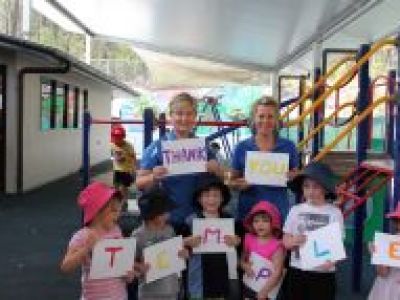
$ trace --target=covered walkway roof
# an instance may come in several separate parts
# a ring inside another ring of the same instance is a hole
[[[51,4],[71,17],[79,28],[91,34],[130,42],[143,58],[150,61],[150,72],[158,69],[154,62],[157,53],[182,59],[180,66],[184,65],[198,73],[208,67],[198,67],[196,59],[200,59],[200,64],[212,63],[214,67],[208,76],[216,75],[220,69],[218,81],[224,78],[228,81],[266,80],[259,74],[280,71],[289,66],[300,72],[310,67],[310,52],[316,43],[322,43],[322,47],[349,48],[356,48],[362,43],[368,43],[398,30],[400,5],[400,0],[253,0],[249,1],[235,0],[198,0],[194,1],[182,0],[84,0],[46,0]],[[232,72],[237,75],[238,70],[249,75],[230,78]],[[169,69],[175,69],[171,64],[167,64]]]

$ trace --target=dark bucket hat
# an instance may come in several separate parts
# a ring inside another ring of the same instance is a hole
[[[288,182],[288,186],[293,192],[298,193],[302,193],[303,182],[305,178],[309,178],[317,182],[325,189],[327,193],[326,197],[329,199],[336,199],[336,193],[335,188],[338,181],[338,176],[332,172],[332,170],[325,164],[318,162],[314,162],[305,167],[302,172],[301,172],[290,181]]]
[[[221,191],[223,200],[222,199],[221,208],[222,208],[228,204],[230,200],[230,196],[231,197],[229,188],[216,176],[212,174],[208,174],[201,177],[200,180],[199,184],[196,189],[193,195],[193,205],[195,209],[200,210],[201,210],[201,206],[198,200],[199,200],[201,193],[208,191],[212,189],[217,189]]]
[[[140,196],[138,200],[138,204],[140,211],[141,217],[145,220],[151,219],[159,215],[163,214],[172,210],[178,206],[174,203],[168,195],[166,191],[160,187],[156,186],[146,191]]]

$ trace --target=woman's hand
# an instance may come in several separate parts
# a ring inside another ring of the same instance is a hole
[[[295,168],[296,169],[292,169],[288,171],[287,176],[289,181],[293,179],[299,172],[299,170]]]
[[[240,177],[242,178],[238,178],[234,179],[231,181],[232,187],[237,189],[241,191],[248,189],[250,186],[250,184],[244,179],[246,178]]]
[[[235,235],[225,235],[224,237],[224,241],[227,246],[231,247],[235,247],[239,245],[241,241],[240,237]]]
[[[161,180],[168,172],[167,168],[166,168],[162,166],[157,166],[153,168],[152,172],[154,180],[155,181]]]
[[[218,176],[220,175],[221,171],[221,169],[219,163],[214,159],[207,161],[206,166],[206,168],[207,172],[212,173]]]

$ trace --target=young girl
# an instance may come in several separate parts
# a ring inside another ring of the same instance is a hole
[[[284,233],[283,241],[286,248],[291,250],[291,255],[290,266],[287,276],[287,290],[288,296],[284,299],[307,300],[323,300],[335,299],[336,291],[335,268],[335,263],[328,261],[318,268],[314,270],[303,270],[300,261],[300,257],[298,251],[298,247],[305,243],[306,239],[305,233],[327,225],[334,222],[338,222],[343,233],[343,217],[341,212],[337,207],[329,202],[336,198],[335,187],[336,176],[332,172],[328,166],[320,163],[311,163],[298,175],[288,182],[288,187],[297,194],[303,196],[304,202],[296,205],[291,208],[283,229]]]
[[[230,299],[229,290],[229,277],[227,257],[227,253],[205,253],[203,254],[195,254],[190,257],[187,276],[188,284],[188,292],[190,299],[211,299],[215,298],[222,299]],[[188,234],[190,234],[193,220],[197,218],[231,218],[228,214],[223,211],[223,207],[230,201],[230,192],[227,186],[215,176],[209,175],[202,180],[193,197],[196,212],[189,216],[186,220]],[[185,244],[192,248],[198,247],[201,242],[201,236],[190,236],[185,239]],[[235,235],[226,235],[224,238],[226,244],[230,247],[238,246],[240,242],[240,238]]]
[[[82,266],[82,286],[81,299],[89,300],[104,299],[109,299],[122,300],[127,299],[126,283],[132,281],[134,273],[132,265],[132,271],[128,272],[126,278],[89,279],[91,260],[91,253],[96,242],[102,239],[113,238],[122,238],[121,232],[116,223],[120,212],[122,196],[120,192],[100,182],[93,182],[82,191],[78,198],[78,204],[82,208],[84,217],[84,227],[77,231],[73,236],[70,242],[65,256],[60,266],[62,272],[72,272],[80,266]]]
[[[144,277],[150,266],[143,258],[143,252],[144,248],[176,236],[173,228],[167,223],[169,212],[176,207],[175,205],[164,190],[158,187],[153,187],[142,195],[139,199],[138,203],[143,221],[143,223],[133,234],[136,239],[136,260],[135,265],[137,269],[141,274],[139,278],[138,299],[143,300],[152,300],[156,299],[169,300],[176,300],[180,291],[180,282],[178,274],[173,274],[146,284]],[[177,249],[177,255],[181,257],[187,257],[188,253],[183,249]]]
[[[400,299],[400,285],[399,287],[400,280],[400,268],[396,268],[380,265],[376,266],[377,277],[371,290],[368,300],[398,299]],[[388,214],[386,217],[392,219],[395,234],[400,235],[400,204],[398,204],[396,210],[393,212]]]
[[[274,268],[274,272],[261,290],[257,293],[245,286],[243,293],[244,299],[268,299],[268,294],[279,282],[282,276],[285,255],[282,243],[279,239],[281,232],[281,218],[278,209],[271,203],[265,201],[261,201],[254,205],[244,221],[244,226],[248,232],[245,236],[242,257],[240,265],[246,275],[253,277],[255,276],[249,258],[252,252],[257,254],[272,262]]]

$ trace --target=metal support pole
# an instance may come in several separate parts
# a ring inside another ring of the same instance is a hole
[[[386,105],[386,128],[386,143],[385,147],[386,151],[390,158],[394,158],[394,113],[394,105],[393,101],[389,101]],[[388,220],[385,216],[392,208],[393,198],[391,186],[392,186],[392,182],[390,180],[387,184],[384,205],[383,226],[383,232],[389,232],[389,224]],[[388,90],[390,96],[395,96],[396,90],[396,70],[390,70],[388,76]]]
[[[85,188],[89,183],[90,176],[89,172],[90,164],[90,151],[89,147],[90,143],[90,135],[91,117],[89,111],[85,110],[83,114],[83,147],[82,168],[82,180],[83,188]]]
[[[305,92],[305,90],[306,78],[302,76],[299,81],[299,98],[302,97]],[[299,124],[298,133],[298,143],[304,139],[304,120]],[[302,161],[303,154],[301,151],[299,154],[299,168],[302,169],[303,165],[303,159]],[[302,115],[303,111],[303,103],[300,103],[299,106],[299,115]]]
[[[316,134],[313,138],[312,149],[312,157],[314,157],[318,154],[320,146],[320,134]],[[322,108],[316,108],[313,114],[313,128],[319,127],[318,126],[320,122],[320,109]],[[314,69],[314,83],[318,82],[321,76],[321,69],[318,67]],[[315,100],[321,95],[320,90],[321,89],[317,89],[314,93],[313,96],[313,100]]]
[[[354,226],[355,230],[353,248],[353,279],[353,290],[360,293],[361,287],[361,280],[363,256],[363,228],[366,212],[365,204],[363,204],[355,211]],[[369,74],[369,63],[367,62],[359,69],[359,92],[357,102],[357,109],[358,113],[362,112],[369,106],[370,102],[369,96],[368,94],[370,81]],[[369,124],[371,117],[369,117],[359,123],[357,130],[357,135],[356,156],[358,165],[367,158],[368,140],[368,130],[370,130]],[[358,58],[359,59],[365,55],[370,49],[370,45],[364,43],[360,48]],[[360,192],[359,196],[362,196],[363,191]]]
[[[397,79],[396,83],[397,87],[396,91],[396,95],[394,103],[394,132],[395,136],[393,146],[394,171],[393,190],[393,203],[395,207],[400,199],[400,93],[398,85],[399,81],[400,67],[400,59],[398,59]],[[400,35],[397,38],[397,47],[398,57],[400,57]]]
[[[153,136],[154,120],[154,116],[153,109],[151,108],[146,108],[144,111],[143,117],[144,123],[144,138],[143,145],[144,149],[151,144]]]

